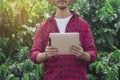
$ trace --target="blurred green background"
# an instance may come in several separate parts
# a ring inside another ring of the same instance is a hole
[[[32,44],[34,33],[41,22],[45,21],[55,10],[56,9],[45,0],[0,0],[0,80],[43,80],[43,77],[44,69],[42,64],[38,65],[32,63],[29,57],[29,52]],[[78,0],[74,5],[70,6],[70,8],[76,11],[83,18],[88,21],[92,30],[94,38],[95,38],[95,42],[98,52],[98,54],[97,61],[89,66],[88,67],[88,74],[89,80],[120,80],[120,0]]]

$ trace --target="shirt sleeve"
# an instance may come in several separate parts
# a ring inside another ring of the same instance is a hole
[[[44,43],[43,34],[42,25],[40,25],[36,31],[34,37],[33,44],[30,51],[30,57],[33,62],[37,64],[36,60],[36,56],[40,53],[44,52]]]
[[[87,23],[83,26],[85,26],[85,30],[83,34],[84,35],[83,39],[84,37],[84,47],[83,47],[85,52],[89,53],[91,57],[90,61],[88,62],[87,63],[87,64],[91,64],[92,63],[96,60],[97,54],[96,45],[95,47],[94,39],[92,35],[92,32],[91,31],[88,23]]]

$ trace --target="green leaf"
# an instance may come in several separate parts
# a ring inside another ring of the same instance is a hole
[[[100,61],[98,62],[96,62],[96,73],[103,72],[104,72],[105,68],[105,65]]]
[[[8,38],[0,38],[0,47],[7,47]]]
[[[22,80],[30,80],[29,75],[29,73],[28,73],[24,74],[24,75]]]
[[[106,43],[107,41],[109,45],[112,46],[114,45],[114,38],[112,34],[108,34],[106,37]]]
[[[17,80],[14,75],[15,74],[9,74],[6,79],[7,80]]]
[[[0,78],[4,78],[6,74],[8,71],[8,66],[4,64],[3,63],[0,67]]]
[[[4,59],[5,58],[7,57],[5,56],[2,49],[0,47],[0,60]]]
[[[88,74],[88,80],[96,80],[95,76],[91,74]]]
[[[112,52],[111,53],[110,55],[112,59],[113,58],[115,61],[116,62],[120,62],[120,50],[118,49]]]

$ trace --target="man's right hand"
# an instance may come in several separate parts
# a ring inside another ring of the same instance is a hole
[[[40,63],[47,59],[52,57],[53,56],[58,55],[58,51],[57,48],[54,47],[49,45],[49,42],[45,49],[45,52],[43,53],[38,54],[36,58],[36,62],[39,63]]]
[[[47,58],[51,58],[50,57],[58,55],[59,51],[58,53],[58,49],[50,45],[49,46],[49,41],[48,44],[45,49],[45,54]]]

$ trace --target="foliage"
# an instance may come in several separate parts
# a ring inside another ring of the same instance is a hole
[[[29,57],[28,48],[29,47],[24,47],[22,48],[21,48],[18,55],[17,56],[17,60],[16,58],[12,59],[14,58],[10,58],[6,59],[5,63],[0,66],[0,80],[2,79],[3,80],[42,80],[43,78],[43,73],[44,71],[42,63],[41,65],[36,65],[33,63],[31,61],[28,57]]]
[[[84,18],[88,21],[93,32],[94,38],[95,38],[95,42],[97,46],[97,49],[101,51],[112,51],[113,49],[112,45],[113,46],[116,46],[120,48],[120,41],[119,43],[120,39],[119,35],[120,33],[120,0],[78,0],[78,2],[73,6],[73,10],[74,9],[79,12],[79,15]]]
[[[14,55],[17,51],[17,47],[18,48],[22,46],[28,46],[30,47],[32,43],[32,39],[33,33],[41,21],[45,20],[48,15],[49,11],[48,7],[50,7],[50,5],[44,4],[48,2],[47,1],[37,0],[0,0],[0,43],[1,41],[0,45],[4,52],[6,56],[10,56]],[[22,4],[19,4],[20,3]]]
[[[119,80],[120,76],[120,49],[116,49],[115,47],[115,50],[109,53],[105,52],[99,52],[98,58],[96,62],[89,66],[91,67],[89,68],[91,73],[92,73],[92,75],[90,74],[89,78],[90,77],[92,76],[92,77],[96,79],[90,79],[93,80]]]
[[[42,80],[43,74],[43,69],[42,65],[37,65],[33,64],[29,58],[29,55],[30,47],[32,43],[32,39],[35,31],[40,22],[44,21],[47,17],[50,12],[50,9],[51,5],[49,5],[48,6],[47,1],[41,0],[0,0],[0,80]]]

